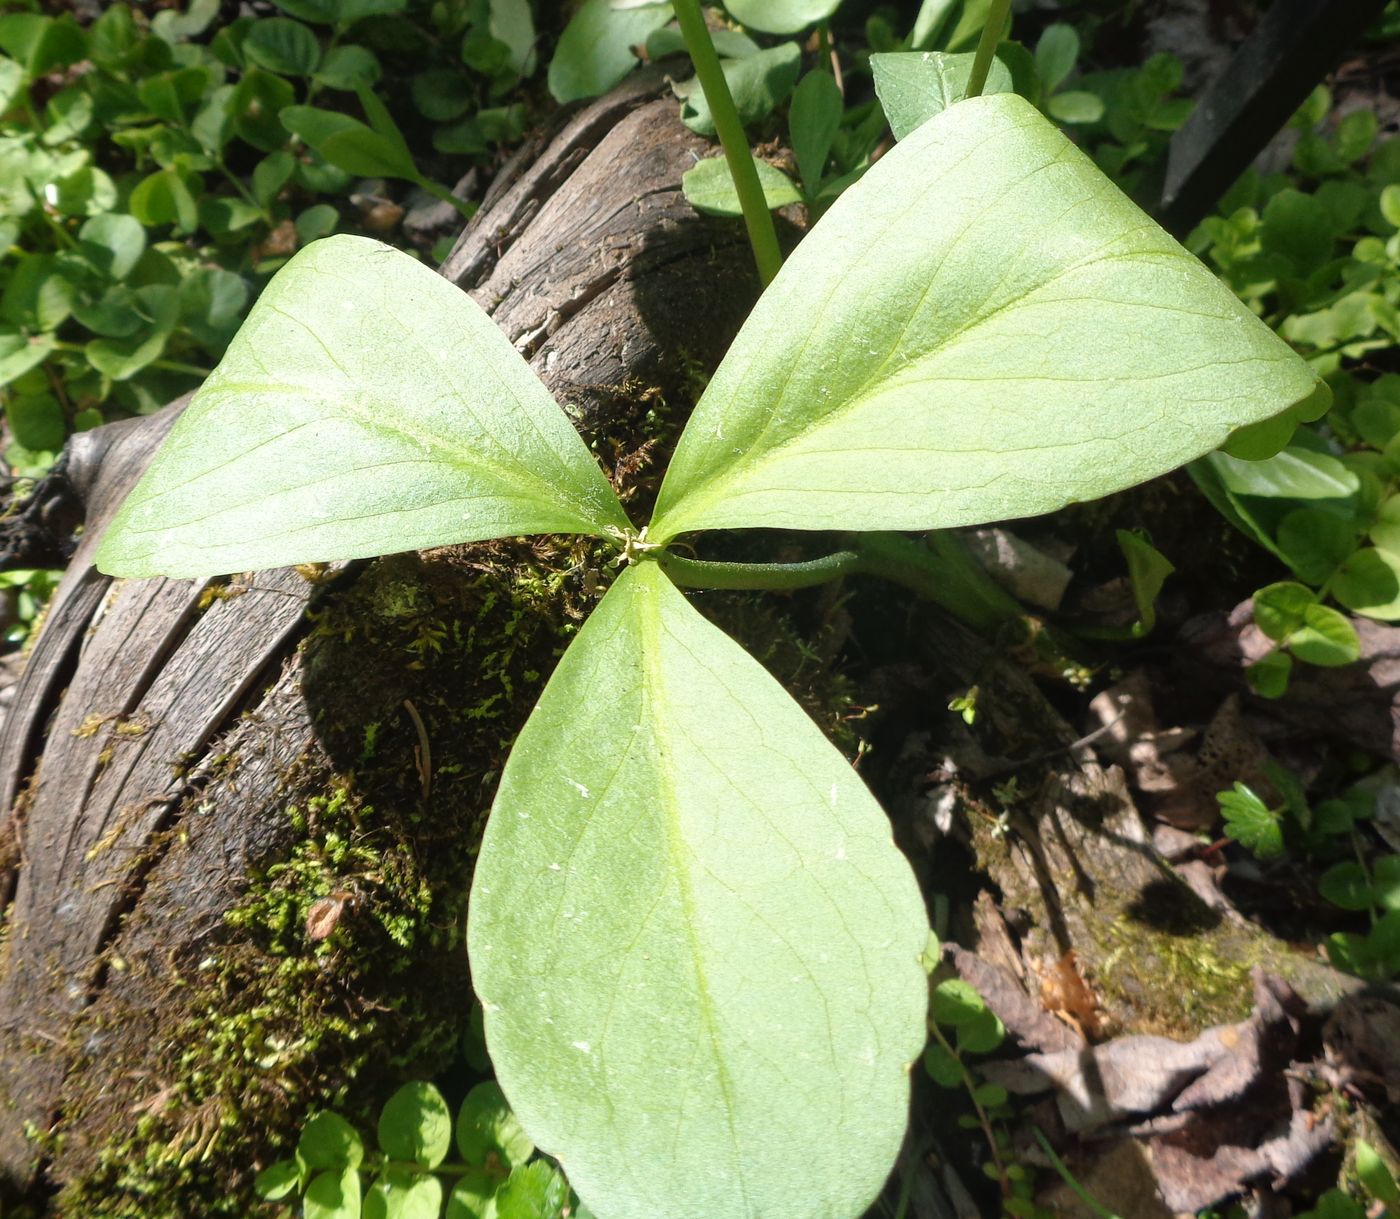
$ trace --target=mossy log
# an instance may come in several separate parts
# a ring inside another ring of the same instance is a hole
[[[547,540],[448,548],[333,569],[264,571],[226,581],[108,581],[90,563],[102,527],[179,410],[178,402],[161,414],[76,437],[62,465],[86,501],[86,530],[34,648],[0,739],[0,861],[6,906],[0,962],[0,1171],[7,1193],[51,1214],[137,1217],[253,1214],[252,1173],[290,1140],[309,1108],[332,1105],[361,1118],[397,1079],[436,1072],[453,1062],[470,997],[462,927],[473,856],[502,757],[594,592],[588,547]],[[688,410],[698,369],[712,368],[758,293],[740,226],[701,219],[681,198],[680,176],[708,146],[682,127],[660,76],[643,76],[539,135],[508,164],[441,270],[495,317],[632,495],[643,495],[668,418]]]

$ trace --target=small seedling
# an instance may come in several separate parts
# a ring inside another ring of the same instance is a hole
[[[510,343],[467,296],[411,259],[361,238],[335,237],[308,247],[277,276],[109,529],[97,562],[112,575],[191,577],[540,532],[585,534],[616,551],[620,572],[566,652],[507,761],[473,878],[467,938],[490,1051],[502,1087],[530,1140],[560,1159],[582,1199],[603,1217],[859,1215],[881,1187],[905,1131],[909,1066],[926,1040],[925,908],[882,812],[852,769],[769,674],[686,601],[677,584],[799,588],[854,569],[849,555],[900,553],[911,544],[883,531],[939,529],[1038,513],[1135,484],[1225,442],[1275,446],[1327,397],[1316,376],[1222,285],[1126,199],[1030,103],[1002,93],[955,102],[923,123],[840,197],[777,274],[694,407],[646,527],[634,525],[579,435]],[[856,551],[796,565],[710,563],[675,553],[682,535],[751,527],[862,534]]]
[[[1359,976],[1383,980],[1400,974],[1400,855],[1388,852],[1371,861],[1355,824],[1373,817],[1374,801],[1362,791],[1354,791],[1311,807],[1297,778],[1282,767],[1268,763],[1265,773],[1281,799],[1272,805],[1244,783],[1236,782],[1230,791],[1217,793],[1226,835],[1263,860],[1274,860],[1287,854],[1335,859],[1343,851],[1356,856],[1329,866],[1318,879],[1318,893],[1341,910],[1367,913],[1372,923],[1368,933],[1337,932],[1327,938],[1327,953],[1334,964]]]

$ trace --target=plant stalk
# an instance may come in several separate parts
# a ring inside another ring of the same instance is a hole
[[[725,78],[698,0],[674,0],[674,10],[694,68],[708,105],[737,191],[749,239],[762,285],[766,288],[781,267],[782,257],[771,215],[768,209],[750,148]]]
[[[477,206],[459,198],[447,187],[430,179],[420,176],[415,182],[420,188],[435,197],[449,204],[462,215],[465,219],[469,220],[476,214]]]
[[[790,563],[756,563],[709,561],[688,558],[666,551],[656,560],[677,585],[693,588],[758,590],[792,590],[813,586],[853,574],[871,574],[897,583],[932,601],[978,631],[991,633],[1011,623],[1022,624],[1025,618],[1024,608],[977,564],[954,535],[945,531],[929,534],[927,543],[894,533],[876,532],[850,535],[850,547],[809,561]]]
[[[791,563],[757,563],[696,560],[665,551],[659,558],[659,564],[677,586],[702,589],[787,591],[828,583],[842,576],[863,571],[862,556],[854,550],[843,550],[810,561]]]
[[[1007,23],[1012,0],[993,0],[977,46],[972,71],[967,85],[966,98],[978,97],[984,88],[996,48],[1001,39]]]

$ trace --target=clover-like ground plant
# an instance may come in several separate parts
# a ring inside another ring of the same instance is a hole
[[[1140,482],[1227,442],[1264,452],[1326,398],[1315,374],[1021,98],[1004,93],[951,104],[896,145],[811,230],[754,309],[689,419],[645,532],[629,519],[585,443],[509,342],[465,294],[408,257],[365,239],[337,236],[309,245],[278,274],[110,527],[97,561],[111,575],[196,577],[537,532],[591,534],[614,544],[627,562],[559,663],[506,764],[471,885],[468,945],[498,1079],[530,1138],[561,1161],[578,1193],[601,1219],[848,1219],[870,1204],[892,1164],[905,1127],[910,1065],[926,1039],[925,906],[884,814],[848,764],[761,666],[693,608],[668,574],[677,538],[713,529],[930,530],[1039,513]]]

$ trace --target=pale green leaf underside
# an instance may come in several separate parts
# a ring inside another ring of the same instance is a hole
[[[659,542],[701,528],[922,529],[950,527],[1036,514],[1138,483],[1216,447],[1234,429],[1278,413],[1316,389],[1316,376],[1215,278],[1124,196],[1032,106],[1013,94],[961,101],[936,115],[890,151],[838,201],[793,254],[753,312],[701,399],[666,476],[650,536]]]
[[[279,272],[111,525],[96,560],[103,572],[131,576],[206,576],[296,563],[365,557],[436,545],[540,532],[597,533],[627,524],[621,507],[577,432],[506,337],[465,293],[406,255],[367,239],[339,235],[308,246]]]
[[[848,764],[757,662],[696,612],[653,563],[624,571],[566,653],[507,763],[475,873],[468,926],[474,983],[484,1005],[488,1046],[502,1086],[529,1136],[563,1163],[575,1188],[602,1219],[725,1219],[762,1216],[846,1219],[861,1212],[884,1182],[906,1121],[907,1067],[925,1038],[926,981],[918,961],[928,922],[910,869],[891,841],[888,821]]]

